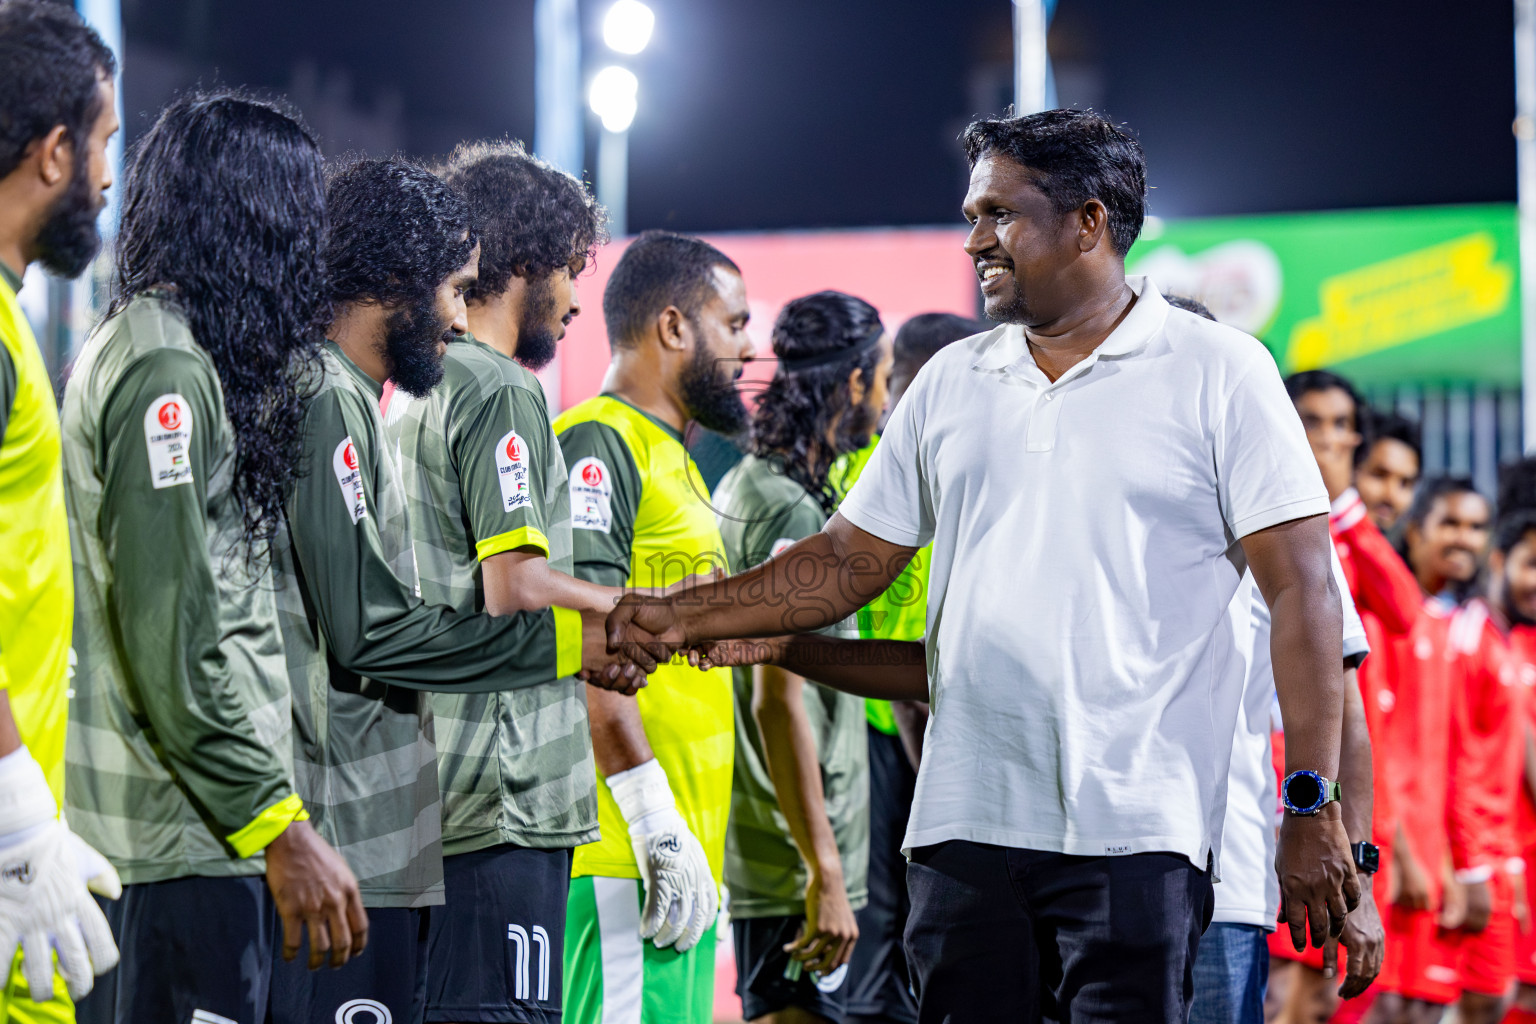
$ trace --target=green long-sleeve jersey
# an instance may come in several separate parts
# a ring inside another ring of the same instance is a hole
[[[129,884],[183,877],[260,874],[265,864],[258,852],[303,810],[292,786],[290,694],[269,570],[250,565],[240,545],[243,519],[232,491],[235,443],[216,369],[170,300],[152,295],[137,298],[101,325],[87,344],[66,388],[62,425],[67,508],[75,578],[74,671],[66,753],[68,818],[73,829],[105,855]]]
[[[322,835],[342,853],[357,876],[366,906],[419,906],[442,902],[441,815],[431,714],[424,690],[484,692],[544,684],[580,669],[580,614],[560,608],[496,618],[424,602],[419,595],[405,493],[395,453],[385,440],[378,405],[383,389],[329,342],[322,353],[324,378],[306,410],[297,483],[287,505],[286,528],[277,551],[279,616],[294,694],[296,782]]]
[[[385,413],[386,437],[400,452],[423,599],[465,611],[484,610],[481,560],[515,549],[541,548],[553,570],[572,572],[572,535],[566,464],[550,424],[542,386],[533,374],[493,348],[469,337],[447,347],[444,380],[428,400],[415,400],[396,390]],[[451,856],[506,842],[534,848],[572,847],[598,839],[596,780],[584,683],[569,677],[541,686],[493,694],[438,693],[432,696],[443,804],[444,851]]]

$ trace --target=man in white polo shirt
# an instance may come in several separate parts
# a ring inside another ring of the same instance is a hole
[[[912,910],[906,935],[923,1020],[1182,1021],[1188,1013],[1195,950],[1211,911],[1229,760],[1245,675],[1239,635],[1227,610],[1246,564],[1272,612],[1274,673],[1287,736],[1287,796],[1296,807],[1281,827],[1278,860],[1285,912],[1296,944],[1337,932],[1360,894],[1336,797],[1342,696],[1340,600],[1329,568],[1328,495],[1272,360],[1254,339],[1196,317],[1176,316],[1147,279],[1124,277],[1124,257],[1144,218],[1145,165],[1136,140],[1092,112],[1058,110],[971,124],[964,137],[973,172],[964,210],[988,316],[1007,325],[947,347],[919,374],[893,415],[868,467],[827,527],[753,570],[668,598],[626,597],[609,617],[610,643],[652,657],[713,639],[816,630],[852,612],[884,589],[916,548],[932,541],[927,658],[932,714],[907,839]],[[864,687],[865,696],[912,697],[889,671],[890,687]]]

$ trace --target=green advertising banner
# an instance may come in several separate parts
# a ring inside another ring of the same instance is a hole
[[[1512,386],[1520,383],[1520,338],[1516,207],[1502,204],[1397,209],[1172,221],[1143,234],[1128,256],[1128,272],[1150,275],[1162,291],[1200,298],[1218,318],[1262,339],[1286,372],[1322,367],[1334,368],[1362,384],[1468,382]]]

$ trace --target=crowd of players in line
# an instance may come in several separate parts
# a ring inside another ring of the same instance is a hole
[[[741,270],[707,242],[662,232],[640,236],[617,261],[601,303],[613,355],[601,395],[550,419],[537,378],[579,306],[574,281],[606,242],[602,212],[581,184],[508,144],[466,144],[436,173],[397,159],[325,168],[311,134],[283,107],[226,91],[171,103],[135,148],[125,178],[112,307],[70,372],[61,423],[15,295],[28,262],[77,275],[93,257],[113,112],[113,57],[66,8],[9,0],[0,7],[8,121],[0,158],[0,339],[0,496],[8,544],[0,622],[9,693],[0,721],[0,882],[0,924],[22,947],[2,1008],[17,1020],[370,1021],[707,1021],[711,1011],[719,892],[728,891],[743,1005],[750,1020],[919,1020],[902,940],[907,894],[901,847],[925,730],[918,702],[874,703],[813,681],[843,675],[811,640],[703,645],[670,662],[612,644],[603,616],[625,592],[673,595],[713,568],[748,569],[823,532],[869,459],[880,421],[936,352],[986,326],[943,314],[916,318],[893,337],[868,302],[830,291],[789,302],[772,327],[775,373],[750,414],[736,384],[753,351]],[[1536,672],[1536,465],[1510,466],[1495,510],[1466,479],[1419,480],[1421,452],[1411,423],[1366,408],[1343,378],[1311,371],[1285,382],[1326,487],[1338,570],[1359,617],[1344,615],[1343,823],[1376,892],[1328,928],[1347,951],[1344,1007],[1336,1006],[1337,949],[1294,952],[1301,924],[1270,936],[1279,908],[1269,736],[1275,690],[1266,627],[1252,635],[1212,922],[1187,973],[1195,1020],[1253,1020],[1270,956],[1269,1019],[1433,1020],[1453,1001],[1464,1020],[1536,1020],[1536,942],[1522,871],[1536,834],[1531,688]],[[878,674],[923,679],[925,547],[889,587],[825,636],[908,642]],[[690,422],[742,440],[748,451],[709,496],[685,446]],[[1257,588],[1236,597],[1257,622],[1269,621]],[[76,1007],[52,988],[51,946]]]

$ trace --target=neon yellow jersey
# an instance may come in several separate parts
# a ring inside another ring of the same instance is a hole
[[[615,397],[604,394],[569,409],[553,422],[569,469],[575,575],[609,586],[665,587],[725,565],[724,548],[703,480],[676,431]],[[680,656],[656,671],[636,698],[649,744],[666,773],[681,814],[703,846],[717,882],[722,878],[725,835],[731,796],[734,743],[732,676],[728,668],[705,672],[689,667]],[[605,784],[598,787],[600,841],[576,848],[572,875],[639,878],[625,822]]]
[[[928,580],[928,564],[932,549],[931,544],[917,551],[907,566],[883,593],[857,612],[860,637],[909,641],[923,640],[926,633],[926,595]],[[866,447],[843,455],[834,464],[829,473],[829,482],[840,497],[845,496],[858,479],[873,453],[879,438],[877,434]],[[866,717],[871,726],[888,735],[897,735],[898,731],[893,710],[887,701],[867,700]]]
[[[0,688],[6,688],[21,739],[44,770],[54,794],[62,807],[68,682],[73,608],[72,568],[63,487],[59,420],[48,372],[8,275],[0,275],[0,343],[11,372],[0,375],[7,386],[0,394],[0,480],[0,644]]]

